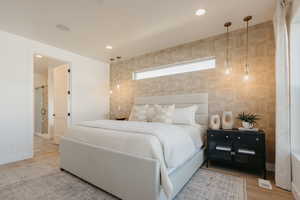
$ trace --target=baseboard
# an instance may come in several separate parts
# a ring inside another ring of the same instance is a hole
[[[0,165],[11,163],[23,160],[29,159],[33,157],[33,152],[28,152],[24,153],[15,154],[8,156],[4,159],[0,159]]]
[[[300,200],[300,192],[294,183],[292,183],[292,191],[293,195],[296,200]]]
[[[266,170],[269,171],[275,172],[275,164],[271,163],[266,163]]]

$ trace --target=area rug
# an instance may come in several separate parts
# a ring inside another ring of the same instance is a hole
[[[57,167],[52,167],[52,170],[49,169],[50,165],[46,162],[42,163],[37,163],[21,168],[18,173],[18,168],[13,171],[18,174],[23,173],[24,175],[18,178],[10,179],[7,183],[2,173],[2,178],[0,186],[0,199],[7,200],[87,200],[117,200],[117,198],[83,181],[68,173],[60,171]],[[204,169],[200,169],[193,177],[180,193],[177,195],[176,200],[246,200],[246,184],[245,179],[219,173]]]

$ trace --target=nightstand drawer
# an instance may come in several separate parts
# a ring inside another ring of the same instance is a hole
[[[212,133],[208,135],[208,141],[209,145],[208,146],[209,156],[211,160],[226,161],[231,161],[232,159],[231,153],[232,149],[232,144],[230,135],[221,134],[215,133],[217,134]]]
[[[252,134],[254,135],[248,134],[239,134],[235,136],[235,140],[233,144],[233,148],[234,148],[236,153],[239,153],[238,150],[245,150],[245,152],[240,153],[243,154],[247,154],[247,150],[249,154],[250,151],[254,152],[254,156],[255,155],[261,156],[265,154],[264,145],[264,137],[260,135]]]
[[[221,144],[225,146],[230,146],[232,142],[231,143],[232,139],[232,135],[230,134],[225,134],[215,133],[212,133],[208,134],[208,139],[209,141],[213,141],[219,144]]]
[[[234,161],[237,165],[249,168],[253,168],[263,169],[264,165],[264,159],[263,157],[259,157],[254,155],[240,154],[236,154],[234,157]]]
[[[209,158],[210,160],[219,161],[225,161],[230,162],[232,161],[232,157],[231,153],[232,155],[231,151],[218,150],[216,149],[212,151],[209,154]]]
[[[255,145],[262,144],[264,141],[264,137],[263,139],[262,135],[252,134],[254,135],[250,134],[237,134],[233,137],[237,140],[244,144],[251,145]]]

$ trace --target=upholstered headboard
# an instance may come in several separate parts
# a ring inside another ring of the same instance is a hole
[[[157,104],[163,105],[166,104],[175,104],[176,107],[185,107],[193,105],[198,105],[198,109],[196,113],[196,122],[206,127],[207,127],[208,123],[208,94],[206,93],[199,93],[195,94],[178,95],[162,96],[156,96],[140,97],[136,97],[135,100],[135,104],[139,105],[144,104],[150,104],[148,105]]]

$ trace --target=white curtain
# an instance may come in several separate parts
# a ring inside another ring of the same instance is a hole
[[[290,97],[289,74],[289,37],[288,33],[286,16],[287,8],[286,1],[282,0],[276,0],[276,12],[274,18],[275,41],[276,43],[276,98],[276,146],[275,177],[276,185],[282,188],[287,190],[291,190],[291,146],[290,123]]]

